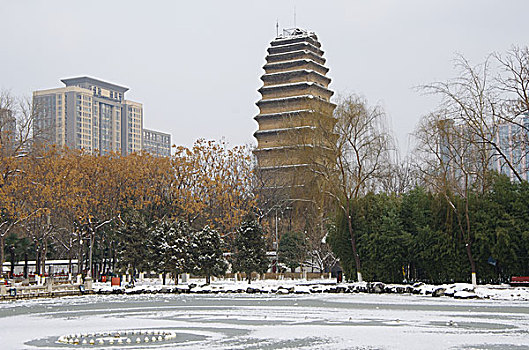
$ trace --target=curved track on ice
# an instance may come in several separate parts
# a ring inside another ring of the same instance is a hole
[[[525,302],[479,300],[465,301],[448,298],[433,298],[424,296],[351,294],[313,295],[170,295],[156,294],[131,296],[121,295],[94,296],[9,302],[0,304],[0,348],[5,349],[112,349],[141,349],[156,348],[179,349],[408,349],[529,349],[529,305]],[[176,332],[179,336],[171,343],[94,346],[60,344],[56,341],[62,334],[104,332],[131,329],[167,330]]]

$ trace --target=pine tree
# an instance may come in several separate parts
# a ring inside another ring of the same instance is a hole
[[[251,280],[251,273],[254,271],[258,273],[264,273],[268,268],[268,260],[266,256],[265,242],[262,228],[255,220],[243,222],[241,226],[237,231],[237,235],[235,241],[235,246],[236,250],[233,259],[233,270],[239,272],[245,272],[249,284]]]
[[[146,245],[146,235],[150,229],[150,225],[141,214],[137,212],[133,212],[127,216],[122,226],[117,230],[118,236],[117,252],[118,264],[121,269],[130,272],[134,276],[136,272],[141,271],[148,267],[149,255],[149,251]]]
[[[190,228],[184,221],[174,221],[162,220],[150,230],[149,241],[152,267],[156,271],[164,274],[164,285],[165,283],[165,273],[170,272],[175,279],[175,283],[178,284],[178,275],[187,271],[191,268],[190,264],[191,258],[189,248],[189,236]]]
[[[300,266],[305,258],[306,252],[305,242],[303,234],[296,232],[286,232],[281,238],[279,243],[278,256],[279,261],[284,264],[291,269],[291,272],[294,272],[296,267]]]
[[[218,232],[212,229],[208,226],[206,226],[201,230],[193,233],[190,244],[190,250],[194,267],[194,270],[197,274],[206,275],[206,283],[209,284],[212,275],[217,276],[225,273],[227,266],[227,264],[223,256],[222,247],[223,242]]]

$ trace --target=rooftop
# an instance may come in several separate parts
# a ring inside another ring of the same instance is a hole
[[[106,89],[117,91],[123,93],[129,90],[127,87],[125,87],[110,83],[97,79],[85,76],[83,77],[77,77],[64,79],[60,80],[67,86],[74,86],[86,83],[105,88]]]
[[[298,36],[315,36],[315,32],[310,32],[304,29],[298,28],[286,28],[288,29],[283,29],[283,33],[279,35],[279,37],[284,38],[286,38]]]

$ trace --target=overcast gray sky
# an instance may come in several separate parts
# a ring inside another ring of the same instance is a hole
[[[232,145],[254,142],[252,134],[258,127],[253,118],[258,112],[255,102],[260,98],[258,91],[267,47],[275,35],[276,19],[282,28],[293,28],[295,7],[297,26],[316,32],[322,44],[332,80],[331,87],[337,93],[359,93],[373,104],[378,103],[385,107],[401,149],[407,150],[408,137],[420,117],[436,107],[436,99],[419,95],[413,88],[417,85],[453,77],[453,57],[459,52],[476,64],[492,51],[502,52],[514,45],[528,45],[527,19],[529,0],[431,0],[350,0],[330,1],[297,0],[124,1],[30,1],[0,0],[0,89],[7,89],[17,95],[30,95],[33,90],[59,87],[61,78],[87,75],[129,87],[127,98],[144,104],[144,127],[171,133],[176,145],[191,145],[197,138],[218,139],[223,137]]]

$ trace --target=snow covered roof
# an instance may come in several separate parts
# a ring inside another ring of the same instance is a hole
[[[298,99],[303,99],[307,98],[312,99],[316,97],[310,94],[306,94],[304,95],[292,96],[288,97],[276,98],[273,99],[261,100],[256,103],[258,104],[262,102],[271,103],[285,101],[293,100]]]
[[[276,62],[268,63],[263,66],[263,69],[267,70],[268,69],[276,69],[292,67],[307,65],[313,65],[317,67],[326,72],[330,69],[321,64],[313,60],[304,58],[306,59],[298,59]]]
[[[315,32],[304,30],[306,29],[298,28],[290,28],[288,29],[283,29],[282,33],[277,35],[273,42],[280,41],[285,41],[295,39],[299,39],[297,38],[304,39],[308,38],[311,40],[318,42],[318,38]]]
[[[318,48],[318,47],[307,41],[301,41],[299,42],[290,43],[286,43],[283,45],[277,45],[269,47],[267,50],[270,54],[274,54],[285,53],[289,52],[298,51],[303,48],[308,48],[308,51],[314,52],[316,54],[323,57],[324,51]]]
[[[270,147],[261,148],[257,148],[253,150],[254,154],[255,152],[266,151],[264,152],[272,151],[276,151],[292,149],[304,147],[308,148],[312,148],[325,149],[330,150],[330,148],[322,145],[318,145],[305,143],[306,144],[297,144],[284,146]]]
[[[258,91],[267,89],[271,89],[283,87],[287,87],[305,85],[309,86],[316,85],[320,86],[319,85],[313,82],[297,82],[293,83],[289,83],[281,84],[270,86],[265,86],[261,87]]]
[[[319,102],[329,105],[335,106],[335,104],[317,96],[315,96],[311,94],[304,94],[306,95],[293,96],[280,98],[270,99],[263,99],[255,103],[258,106],[265,104],[272,104],[280,102],[288,102],[297,100],[310,99],[310,100],[314,99],[318,101]]]
[[[291,165],[282,165],[274,166],[258,167],[259,170],[264,170],[266,171],[284,169],[294,169],[304,167],[309,167],[312,165],[310,164],[293,164]],[[287,187],[286,185],[284,186],[280,186],[283,187]],[[254,152],[258,150],[257,148]],[[304,186],[302,185],[297,185],[300,186]]]
[[[306,109],[302,109],[300,110],[296,110],[285,112],[273,113],[269,113],[259,114],[254,117],[255,120],[264,119],[286,118],[292,117],[292,116],[301,114],[302,113],[314,113],[314,110]],[[334,119],[336,118],[331,115],[327,117],[330,118]],[[318,115],[318,117],[323,117],[327,115],[323,114],[322,115]]]
[[[301,69],[299,70],[295,70],[273,73],[267,73],[261,76],[261,80],[264,81],[276,79],[276,78],[284,76],[296,76],[303,75],[314,74],[319,78],[330,83],[331,79],[320,73],[316,71],[307,69]]]
[[[264,74],[263,77],[266,76],[275,76],[280,75],[297,73],[302,72],[308,74],[313,72],[324,77],[323,75],[313,70],[305,69],[299,69],[301,70],[283,71],[285,72],[270,73]]]
[[[313,145],[309,144],[295,144],[297,145],[280,146],[274,147],[258,148],[254,149],[254,152],[265,151],[265,152],[272,151],[278,151],[292,149],[302,147],[306,147],[310,148],[314,147]]]
[[[265,86],[261,87],[258,91],[260,92],[280,89],[283,88],[291,88],[295,89],[305,87],[305,88],[314,87],[318,89],[319,90],[324,91],[331,96],[335,93],[334,92],[327,88],[317,83],[313,82],[297,82],[295,83],[290,83],[274,85]]]
[[[273,113],[263,114],[259,114],[254,117],[255,120],[261,119],[272,118],[283,117],[287,117],[298,114],[303,113],[312,113],[315,111],[307,109],[303,109],[301,110],[295,110],[287,112]]]
[[[326,60],[326,59],[309,50],[297,50],[299,51],[294,51],[283,53],[271,54],[267,55],[265,59],[269,62],[281,62],[288,61],[292,60],[292,58],[305,55],[313,57],[314,61],[324,64]]]
[[[276,133],[285,132],[295,130],[300,130],[304,129],[313,130],[317,128],[314,126],[298,126],[298,127],[278,128],[278,129],[258,130],[254,133],[254,136],[259,134],[263,134]]]
[[[316,34],[307,30],[301,28],[295,27],[293,28],[285,28],[282,30],[282,34],[279,35],[278,38],[288,38],[297,37],[312,36],[316,38]]]

